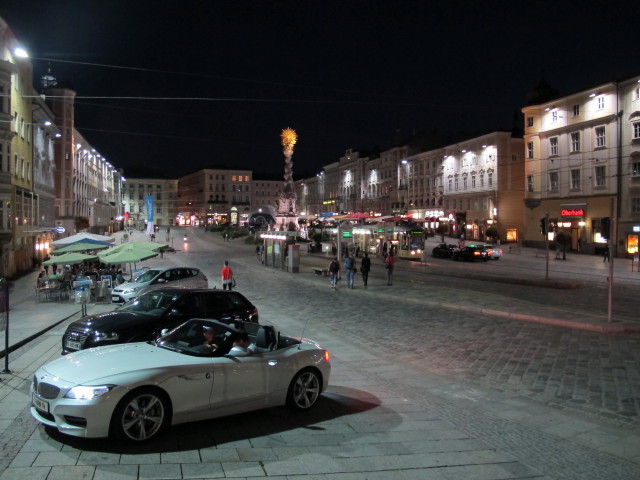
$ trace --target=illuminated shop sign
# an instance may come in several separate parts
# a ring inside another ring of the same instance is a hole
[[[562,209],[559,214],[563,217],[568,217],[582,216],[586,215],[584,209]]]

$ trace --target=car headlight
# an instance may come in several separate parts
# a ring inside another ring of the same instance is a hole
[[[127,288],[122,291],[123,294],[129,294],[134,293],[142,289],[144,287],[129,287],[131,288]]]
[[[97,341],[114,341],[119,339],[119,334],[116,332],[102,332],[96,331],[94,335],[94,339]]]
[[[108,392],[116,386],[113,385],[104,385],[100,386],[77,386],[70,389],[65,396],[65,398],[81,400],[89,400],[97,398],[103,395]]]

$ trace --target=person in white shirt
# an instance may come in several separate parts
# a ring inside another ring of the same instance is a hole
[[[252,353],[249,348],[250,342],[248,335],[246,331],[240,331],[238,338],[234,341],[234,345],[228,354],[235,356],[239,356],[248,355]]]

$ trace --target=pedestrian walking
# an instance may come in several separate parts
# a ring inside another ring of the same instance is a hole
[[[354,284],[355,274],[357,270],[355,259],[352,252],[345,260],[345,269],[347,281],[347,288],[354,289]]]
[[[390,251],[388,255],[386,257],[384,261],[385,267],[387,274],[387,285],[390,286],[392,285],[392,278],[395,260],[394,258],[393,251]]]
[[[257,260],[259,261],[261,259],[260,250],[260,245],[257,245],[256,248],[256,252]]]
[[[364,252],[363,257],[361,261],[360,271],[361,271],[363,283],[363,284],[366,289],[368,282],[368,278],[371,267],[371,261],[369,257],[368,256],[368,252]]]
[[[339,279],[340,265],[336,256],[330,263],[328,268],[330,279],[331,288],[335,290],[337,289],[337,283]]]
[[[229,266],[227,261],[225,261],[223,266],[220,272],[223,290],[227,290],[231,291],[233,286],[233,274],[232,270]]]
[[[607,246],[604,251],[603,256],[603,262],[611,261],[610,260],[610,250],[608,246]]]

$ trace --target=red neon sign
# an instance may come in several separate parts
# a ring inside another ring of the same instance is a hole
[[[560,213],[562,217],[577,216],[584,216],[585,214],[584,209],[562,209]]]

